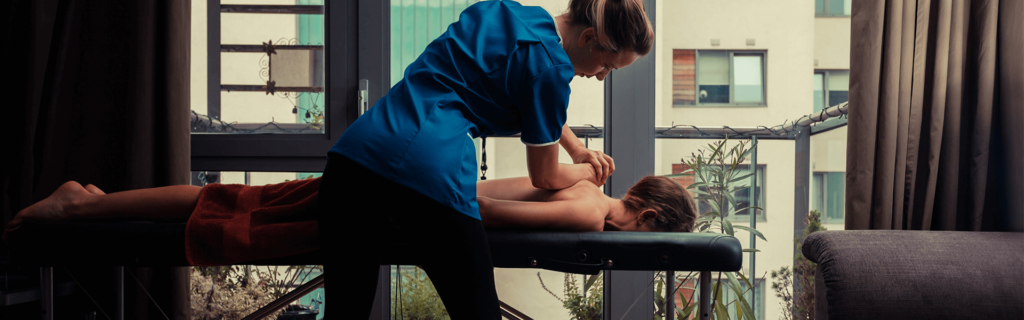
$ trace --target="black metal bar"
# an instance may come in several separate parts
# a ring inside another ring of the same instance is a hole
[[[207,109],[206,114],[212,118],[217,119],[221,119],[221,94],[219,89],[221,84],[221,76],[220,53],[216,48],[221,45],[220,14],[217,10],[220,5],[220,0],[208,0],[207,5],[207,82]]]
[[[327,159],[322,155],[318,157],[263,157],[259,158],[255,157],[196,157],[191,160],[191,167],[199,169],[194,171],[249,171],[272,172],[322,172],[326,165]]]
[[[260,319],[266,316],[270,313],[281,308],[319,288],[324,282],[324,274],[321,274],[298,288],[273,301],[244,318],[243,320],[253,320]]]
[[[522,312],[509,305],[503,301],[499,300],[499,306],[503,315],[510,319],[527,320],[534,320]]]
[[[794,234],[794,238],[797,239],[802,236],[805,225],[804,221],[809,211],[809,203],[811,175],[810,164],[810,132],[809,128],[805,128],[798,133],[795,143],[795,151],[794,160],[795,164],[794,199],[794,214],[793,218]],[[793,296],[797,296],[803,290],[797,281],[793,281]],[[797,265],[796,257],[800,254],[796,242],[793,245],[793,266]]]
[[[116,305],[114,313],[116,314],[114,320],[124,320],[125,311],[124,304],[124,266],[116,266],[115,269],[115,295]]]
[[[264,45],[236,45],[226,44],[224,45],[220,45],[220,52],[266,52]],[[324,45],[274,45],[274,50],[324,50]]]
[[[699,319],[704,320],[710,320],[711,302],[713,298],[711,292],[711,271],[701,271],[699,276],[700,280],[700,298],[698,310]]]
[[[41,283],[42,291],[41,302],[44,310],[43,319],[48,320],[54,320],[54,288],[53,267],[43,267],[41,270]]]
[[[265,14],[269,13],[276,14],[324,14],[324,6],[318,5],[220,5],[220,12],[225,13],[261,13]]]
[[[279,123],[275,122],[253,123],[229,123],[206,116],[193,113],[190,120],[192,133],[243,133],[247,134],[260,133],[279,133],[298,134],[321,133],[323,128],[307,123]]]
[[[267,91],[267,85],[221,85],[220,87],[221,91],[225,91],[229,92],[234,91],[242,91],[263,92]],[[274,92],[313,92],[318,93],[324,91],[324,87],[294,87],[274,86]]]
[[[665,271],[665,288],[664,286],[665,294],[665,305],[664,307],[665,313],[664,320],[675,320],[675,314],[674,310],[675,304],[675,276],[674,271]]]
[[[758,158],[758,146],[757,144],[758,136],[752,137],[753,150],[751,153],[751,166],[752,170],[750,191],[751,207],[759,207],[761,204],[757,202],[759,201],[758,184],[757,174]],[[755,278],[756,266],[756,252],[750,252],[749,273],[750,277]],[[750,228],[756,229],[758,209],[749,209],[750,213]],[[752,310],[756,310],[756,292],[757,287],[752,282],[750,304]],[[754,233],[750,233],[749,249],[756,249],[756,237]]]
[[[847,118],[832,118],[811,127],[811,136],[821,133],[827,132],[847,125]]]

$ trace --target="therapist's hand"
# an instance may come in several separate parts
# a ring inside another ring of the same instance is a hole
[[[574,164],[588,163],[592,165],[594,169],[598,186],[603,185],[611,174],[615,171],[614,160],[609,156],[600,151],[592,150],[581,147],[575,149],[570,154]]]

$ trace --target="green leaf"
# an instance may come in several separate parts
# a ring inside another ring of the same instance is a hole
[[[749,249],[743,249],[742,252],[760,252],[760,250],[758,249],[751,249],[747,248]]]
[[[734,231],[732,223],[728,220],[724,220],[723,222],[723,226],[725,230],[726,233],[731,236],[734,236]]]
[[[712,211],[718,213],[722,212],[720,205],[717,202],[713,201],[709,201],[708,204],[711,208]]]
[[[660,280],[657,281],[656,290],[656,298],[661,298],[662,300],[664,296],[663,293],[662,295],[664,282]]]
[[[762,207],[754,206],[750,206],[746,207],[737,209],[737,211],[741,211],[751,209],[763,210],[763,208]]]
[[[677,319],[688,319],[691,314],[697,305],[697,303],[690,303],[678,313],[677,314]]]
[[[694,176],[694,174],[691,169],[687,171],[682,172],[684,173],[680,173],[674,174],[664,175],[664,177],[667,177],[672,178],[677,177]]]
[[[748,319],[754,320],[753,313],[751,308],[749,304],[746,300],[740,285],[735,276],[733,272],[726,272],[728,279],[729,277],[730,284],[737,296],[737,300],[739,307],[743,309],[744,313],[748,315]]]
[[[734,208],[738,207],[737,202],[735,199],[734,195],[731,193],[725,193],[729,203],[732,208]]]
[[[727,312],[727,308],[724,304],[721,298],[721,295],[723,290],[719,290],[719,297],[716,303],[715,304],[715,311],[716,319],[722,320],[723,319],[730,319]]]
[[[704,215],[697,219],[697,222],[699,222],[714,221],[715,219],[716,218],[710,215]]]
[[[729,180],[730,183],[740,181],[747,179],[748,179],[754,174],[752,173],[737,177]]]
[[[742,280],[745,282],[748,288],[752,288],[754,287],[747,277],[744,274],[740,273],[736,273],[740,278]]]
[[[753,228],[751,228],[747,226],[742,226],[738,225],[734,227],[741,229],[741,230],[745,230],[754,234],[758,237],[765,241],[767,241],[763,234],[759,231]]]

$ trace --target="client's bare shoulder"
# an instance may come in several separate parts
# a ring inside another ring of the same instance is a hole
[[[551,197],[552,201],[570,201],[576,211],[585,213],[588,218],[588,222],[592,222],[595,231],[599,231],[603,230],[605,217],[609,211],[609,198],[602,192],[600,188],[593,183],[585,180],[579,182],[571,187],[557,191]]]

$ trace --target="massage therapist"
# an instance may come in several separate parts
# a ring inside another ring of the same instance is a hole
[[[555,18],[539,7],[527,7],[513,1],[481,1],[467,8],[405,71],[403,79],[346,130],[329,153],[318,196],[320,241],[325,249],[344,270],[342,283],[354,297],[346,299],[358,318],[368,318],[376,289],[382,251],[398,243],[411,250],[397,254],[415,257],[431,279],[452,319],[500,319],[490,252],[476,201],[477,162],[474,137],[521,133],[521,141],[527,145],[527,166],[533,186],[551,190],[566,188],[584,179],[601,186],[614,170],[613,160],[601,152],[586,149],[565,124],[571,81],[577,76],[602,80],[613,70],[625,67],[652,50],[654,34],[640,0],[570,0],[568,12]],[[571,155],[574,165],[557,163],[559,144]]]

